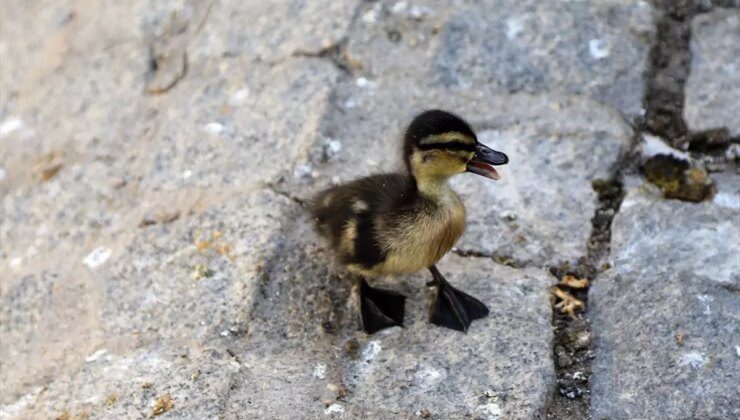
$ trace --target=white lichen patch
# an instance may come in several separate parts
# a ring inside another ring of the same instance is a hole
[[[524,30],[524,19],[521,17],[511,17],[506,22],[506,35],[507,39],[512,40],[518,37]]]
[[[85,362],[89,363],[94,362],[100,359],[100,358],[108,353],[108,350],[103,348],[96,351],[89,356],[85,359]]]
[[[249,89],[245,87],[245,88],[240,89],[231,95],[229,99],[229,104],[233,106],[238,106],[243,104],[249,95]]]
[[[311,165],[307,164],[299,164],[294,168],[293,174],[296,179],[300,179],[307,180],[312,178],[313,172]]]
[[[317,364],[314,368],[313,372],[313,376],[318,379],[324,379],[326,374],[327,366],[324,364]]]
[[[608,42],[602,39],[593,39],[589,41],[588,48],[589,52],[592,57],[596,59],[602,59],[608,57],[610,54],[610,47]]]
[[[17,117],[11,117],[0,123],[0,137],[3,137],[23,128],[24,124],[23,120]]]
[[[0,419],[20,418],[21,414],[25,411],[27,407],[35,403],[42,391],[43,391],[47,388],[41,386],[36,388],[31,392],[21,397],[14,402],[10,404],[0,406]]]
[[[382,7],[382,3],[378,2],[374,6],[365,12],[362,16],[362,21],[368,24],[373,24],[377,22]]]
[[[417,6],[415,5],[410,8],[407,15],[410,19],[418,21],[424,20],[428,18],[432,15],[432,9],[424,6]]]
[[[405,1],[397,1],[391,8],[391,12],[394,14],[398,14],[402,13],[407,9],[408,5]]]
[[[382,349],[381,343],[377,340],[373,340],[368,342],[366,346],[363,350],[361,354],[361,360],[366,363],[371,361],[379,354]]]
[[[644,142],[640,145],[641,151],[641,155],[645,158],[652,157],[658,155],[669,155],[684,160],[689,160],[689,157],[687,153],[680,151],[671,147],[659,137],[647,134],[643,134]]]
[[[699,369],[706,364],[706,357],[705,353],[693,351],[693,352],[684,353],[678,360],[679,365],[684,366],[689,366],[695,369]]]
[[[698,295],[697,298],[703,305],[704,307],[703,314],[706,315],[711,315],[712,313],[710,305],[710,303],[714,301],[714,297],[707,295]]]
[[[208,133],[210,134],[214,134],[215,135],[224,132],[226,127],[222,124],[217,122],[211,122],[204,125],[203,130]]]
[[[510,210],[505,210],[500,213],[501,220],[502,219],[506,221],[514,221],[517,219],[517,215],[514,211]]]
[[[427,365],[422,365],[416,372],[414,376],[414,385],[424,391],[428,391],[444,380],[447,375],[439,370]]]
[[[324,155],[327,160],[332,160],[338,156],[342,148],[342,143],[338,140],[327,138],[324,142]]]
[[[723,192],[718,192],[715,196],[713,200],[714,203],[720,206],[732,209],[740,209],[740,196],[731,193]]]
[[[83,259],[83,264],[89,268],[93,269],[103,264],[108,260],[112,253],[112,250],[109,248],[100,246],[94,250]]]
[[[497,420],[501,418],[502,411],[499,405],[495,403],[488,403],[486,404],[480,405],[476,407],[475,412],[479,415],[488,420]]]
[[[362,88],[373,89],[377,86],[376,82],[375,82],[364,77],[360,77],[356,79],[356,86]]]
[[[330,405],[324,410],[325,415],[338,414],[344,413],[345,411],[344,407],[340,404],[336,403],[334,403]]]

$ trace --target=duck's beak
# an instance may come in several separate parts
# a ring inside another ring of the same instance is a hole
[[[477,143],[475,153],[472,159],[468,162],[466,170],[469,172],[484,176],[485,177],[496,180],[500,179],[500,176],[493,166],[496,165],[503,165],[508,163],[508,157],[503,153],[492,149],[480,143]]]

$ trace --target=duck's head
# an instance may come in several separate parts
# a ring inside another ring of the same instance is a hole
[[[418,115],[410,124],[407,129],[404,140],[404,158],[410,174],[420,183],[436,183],[443,182],[453,175],[466,172],[474,173],[495,180],[501,178],[494,166],[508,163],[508,157],[503,153],[492,149],[478,142],[476,135],[468,123],[461,118],[449,112],[438,110],[429,110]]]

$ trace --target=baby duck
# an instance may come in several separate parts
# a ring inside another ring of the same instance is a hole
[[[500,178],[494,166],[508,163],[508,156],[479,143],[470,125],[460,117],[442,110],[430,110],[418,115],[408,126],[403,140],[403,150],[406,172],[369,176],[322,191],[311,201],[310,210],[321,235],[325,237],[338,260],[351,273],[357,276],[361,327],[370,334],[389,327],[403,325],[405,296],[393,291],[371,287],[366,280],[382,276],[416,272],[425,268],[431,271],[432,281],[428,284],[437,287],[437,296],[431,310],[430,321],[434,324],[465,332],[472,321],[489,315],[488,308],[477,299],[451,286],[435,265],[453,246],[464,231],[466,220],[465,208],[448,183],[450,176],[469,171],[495,180]]]

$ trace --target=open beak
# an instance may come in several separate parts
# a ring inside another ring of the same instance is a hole
[[[508,158],[504,153],[496,151],[480,143],[477,143],[475,153],[472,159],[468,162],[466,170],[469,172],[484,176],[485,177],[496,180],[500,179],[500,176],[493,166],[496,165],[503,165],[508,163]]]

